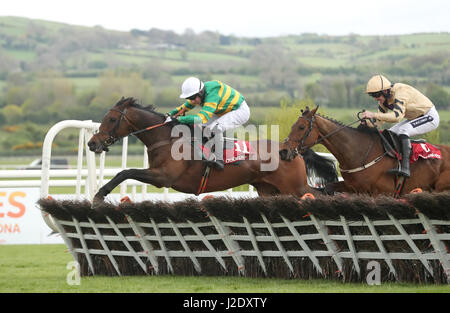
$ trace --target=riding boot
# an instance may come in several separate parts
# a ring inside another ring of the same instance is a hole
[[[210,166],[219,170],[223,170],[224,168],[223,151],[223,135],[221,131],[216,129],[214,132],[214,144],[208,163]]]
[[[209,160],[207,162],[208,166],[212,167],[219,170],[223,170],[224,168],[224,161],[219,159],[218,158],[215,153],[216,152],[212,152],[211,151]]]
[[[402,159],[401,162],[401,169],[395,168],[388,171],[390,173],[407,177],[410,177],[410,161],[411,145],[409,137],[403,134],[399,136],[400,142]]]

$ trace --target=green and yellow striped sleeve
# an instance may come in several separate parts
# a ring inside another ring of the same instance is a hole
[[[208,122],[208,121],[213,115],[217,107],[217,103],[216,103],[208,102],[210,103],[205,103],[201,111],[198,113],[194,115],[184,116],[186,117],[180,117],[179,120],[181,123],[190,124],[203,124]]]
[[[191,104],[190,100],[187,100],[186,102],[179,106],[174,109],[167,114],[172,115],[173,115],[179,112],[183,109],[185,108],[187,112],[188,111],[194,108],[195,106]]]

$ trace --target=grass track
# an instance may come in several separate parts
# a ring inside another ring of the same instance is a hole
[[[54,293],[60,292],[69,293],[90,293],[99,292],[103,293],[118,292],[175,293],[331,293],[399,293],[450,293],[450,285],[420,285],[397,283],[383,284],[379,286],[370,286],[363,284],[346,284],[334,281],[320,280],[301,281],[293,279],[287,280],[267,278],[213,277],[153,276],[106,277],[102,276],[90,277],[82,277],[80,286],[71,286],[66,283],[66,278],[69,271],[66,267],[72,258],[64,245],[0,245],[0,293],[33,293],[37,292]]]

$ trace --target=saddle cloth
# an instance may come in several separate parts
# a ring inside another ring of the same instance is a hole
[[[410,163],[415,163],[419,158],[426,159],[442,159],[441,151],[435,146],[429,143],[424,141],[422,138],[418,140],[411,140],[411,148]],[[388,141],[392,146],[388,147],[385,141],[383,144],[385,149],[391,157],[401,160],[401,154],[398,152],[399,150],[400,143],[397,135],[387,130],[383,130],[382,134]]]
[[[431,144],[426,142],[427,143],[417,143],[411,142],[412,148],[410,158],[410,163],[412,163],[416,162],[419,158],[428,159],[440,159],[442,158],[441,151]]]
[[[239,140],[235,139],[225,138],[226,141],[231,140],[233,141],[233,147],[228,149],[224,148],[223,154],[224,162],[226,164],[231,164],[240,161],[249,159],[250,155],[253,155],[255,152],[253,148],[248,141]],[[210,154],[210,149],[202,144],[201,148],[204,156],[208,159]],[[227,146],[224,142],[224,147]],[[227,145],[231,146],[229,142]]]

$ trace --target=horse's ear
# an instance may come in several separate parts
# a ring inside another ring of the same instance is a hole
[[[312,115],[315,115],[317,110],[318,110],[319,106],[318,106],[311,111]]]
[[[302,116],[303,116],[309,113],[310,111],[309,112],[309,108],[310,107],[306,106],[305,110],[301,109]]]

